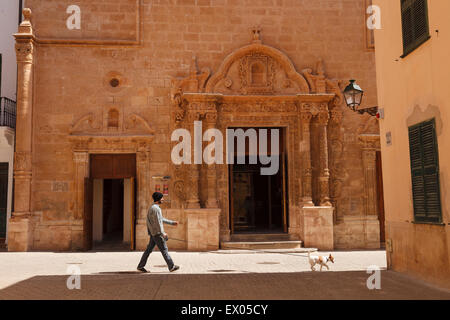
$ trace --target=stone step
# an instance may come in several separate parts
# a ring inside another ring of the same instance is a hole
[[[303,241],[274,241],[258,242],[254,241],[248,242],[238,242],[234,241],[232,242],[221,242],[220,246],[221,250],[258,250],[267,249],[271,250],[280,249],[302,249]]]
[[[287,234],[273,233],[275,234],[263,233],[259,234],[251,233],[253,234],[248,233],[245,233],[241,234],[233,234],[231,237],[231,241],[229,242],[270,242],[277,241],[275,242],[286,241],[300,241],[300,239],[297,235]]]

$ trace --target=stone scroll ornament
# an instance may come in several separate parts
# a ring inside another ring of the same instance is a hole
[[[302,70],[302,74],[306,79],[310,87],[312,93],[334,93],[335,97],[330,105],[330,109],[342,105],[344,99],[341,86],[346,81],[338,79],[328,79],[325,74],[325,70],[322,59],[318,59],[320,60],[316,63],[316,73],[313,73],[313,69],[309,68]]]

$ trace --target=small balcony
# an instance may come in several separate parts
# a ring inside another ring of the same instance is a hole
[[[0,127],[8,127],[14,129],[15,129],[16,123],[16,102],[8,98],[4,97],[0,97]]]

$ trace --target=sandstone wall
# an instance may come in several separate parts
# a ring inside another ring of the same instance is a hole
[[[207,67],[214,73],[227,55],[251,41],[251,27],[261,25],[263,43],[279,49],[291,59],[297,71],[307,68],[315,69],[318,60],[322,59],[327,77],[341,80],[356,79],[365,91],[364,106],[377,105],[374,52],[367,45],[365,26],[365,0],[337,0],[174,0],[170,1],[156,0],[81,0],[77,2],[81,9],[81,30],[67,30],[66,25],[66,8],[73,3],[68,0],[28,0],[26,5],[32,9],[36,36],[39,42],[35,57],[33,121],[33,164],[32,209],[38,216],[33,249],[72,250],[74,238],[79,237],[80,220],[76,217],[75,170],[72,150],[73,146],[68,137],[77,121],[90,114],[92,121],[82,124],[86,130],[105,123],[110,109],[119,111],[119,121],[126,122],[130,114],[139,114],[156,133],[150,147],[149,176],[171,175],[170,154],[171,80],[175,77],[184,77],[189,74],[193,56],[197,57],[198,70]],[[344,114],[342,127],[331,139],[330,149],[336,159],[333,175],[339,178],[334,197],[337,202],[337,222],[341,229],[335,235],[335,244],[341,247],[354,247],[355,229],[345,227],[343,216],[364,217],[364,176],[361,145],[358,136],[364,133],[377,133],[379,124],[367,115],[361,116],[342,106]],[[140,211],[138,231],[138,247],[142,248],[147,240],[142,221],[145,211]],[[182,212],[175,200],[170,216],[182,220]],[[119,79],[119,87],[111,87],[111,79]],[[181,231],[188,227],[182,224]]]

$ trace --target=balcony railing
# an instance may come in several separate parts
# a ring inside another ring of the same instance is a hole
[[[16,102],[12,100],[5,97],[0,97],[0,127],[3,126],[9,127],[15,129],[16,123]]]

